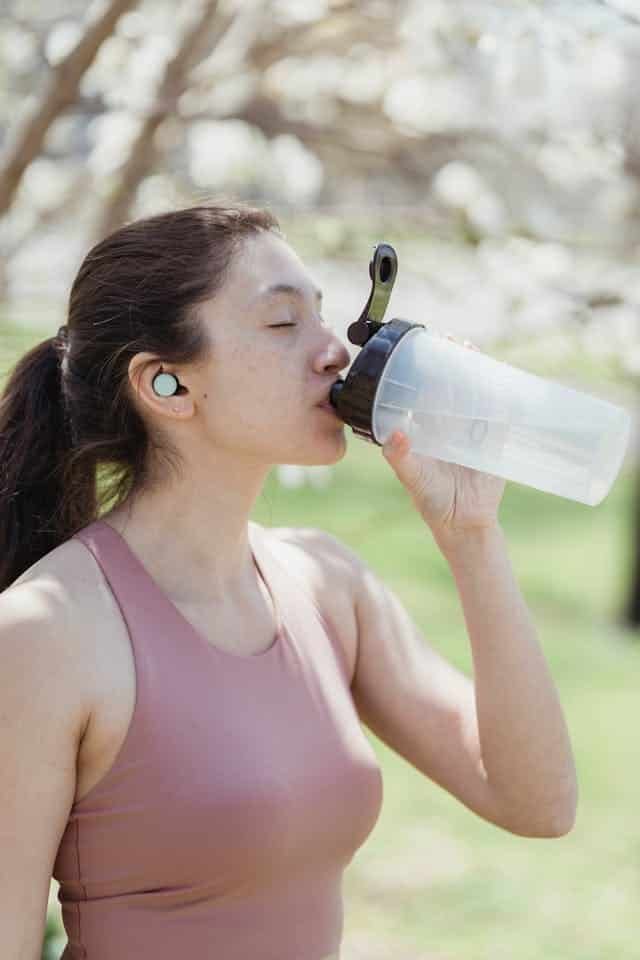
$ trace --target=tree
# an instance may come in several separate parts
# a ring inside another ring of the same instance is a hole
[[[167,65],[152,108],[148,112],[134,141],[116,187],[105,208],[97,230],[98,240],[107,235],[123,223],[126,219],[138,186],[153,165],[155,156],[154,137],[161,124],[176,112],[178,100],[188,86],[189,72],[199,58],[215,47],[216,41],[224,32],[229,21],[228,17],[221,18],[219,23],[214,23],[218,6],[218,0],[206,0],[186,31],[176,54]]]
[[[636,183],[636,197],[640,199],[640,108],[634,93],[640,74],[640,44],[636,43],[629,46],[626,57],[628,82],[634,86],[627,95],[623,141],[625,173]],[[640,626],[640,469],[636,468],[634,506],[631,520],[630,539],[632,547],[629,592],[623,613],[623,623],[636,631]],[[640,200],[636,199],[634,216],[630,217],[627,226],[627,242],[630,247],[638,243],[638,223],[640,211]],[[640,26],[640,20],[636,20],[636,26]]]
[[[103,15],[89,26],[78,44],[53,70],[44,96],[35,112],[24,126],[13,147],[0,173],[0,216],[10,207],[25,170],[41,150],[48,130],[59,115],[77,100],[82,78],[93,62],[102,44],[112,33],[120,17],[134,6],[137,0],[112,0]]]

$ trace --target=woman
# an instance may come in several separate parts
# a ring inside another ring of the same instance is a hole
[[[327,404],[330,387],[350,360],[344,344],[322,323],[319,291],[268,213],[237,205],[196,207],[131,223],[97,245],[84,260],[71,291],[68,326],[24,355],[10,375],[0,406],[0,640],[2,647],[0,750],[2,758],[0,881],[4,960],[35,960],[40,951],[50,877],[56,876],[68,940],[64,960],[122,960],[139,956],[275,960],[337,959],[342,931],[341,877],[344,869],[376,823],[382,798],[380,770],[359,721],[482,818],[522,836],[555,837],[570,831],[575,816],[576,776],[566,725],[528,610],[514,579],[497,513],[505,483],[497,478],[412,454],[402,433],[383,453],[449,564],[461,599],[473,653],[474,684],[431,649],[394,594],[344,545],[319,529],[264,528],[248,519],[270,469],[277,463],[333,464],[345,454],[345,427]]]

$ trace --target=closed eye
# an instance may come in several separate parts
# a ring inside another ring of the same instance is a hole
[[[270,324],[267,327],[272,328],[293,327],[298,326],[298,324],[294,322],[284,322],[286,323]],[[331,323],[320,316],[320,322],[323,327],[327,328],[332,329]]]

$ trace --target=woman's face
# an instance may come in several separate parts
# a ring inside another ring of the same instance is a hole
[[[207,444],[262,464],[326,464],[338,461],[347,449],[343,422],[331,411],[318,406],[327,399],[330,387],[350,361],[349,351],[322,318],[320,294],[300,259],[282,238],[266,232],[248,238],[236,256],[220,292],[199,307],[199,315],[208,328],[212,345],[211,360],[188,379]]]

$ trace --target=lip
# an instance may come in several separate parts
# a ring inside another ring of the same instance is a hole
[[[335,408],[333,406],[330,401],[331,392],[336,383],[341,383],[343,379],[339,378],[331,383],[322,396],[322,398],[316,405],[318,406],[327,407],[335,412]]]
[[[324,401],[323,403],[315,405],[319,408],[326,411],[333,415],[335,418],[339,419],[337,414],[334,408],[329,401]]]

